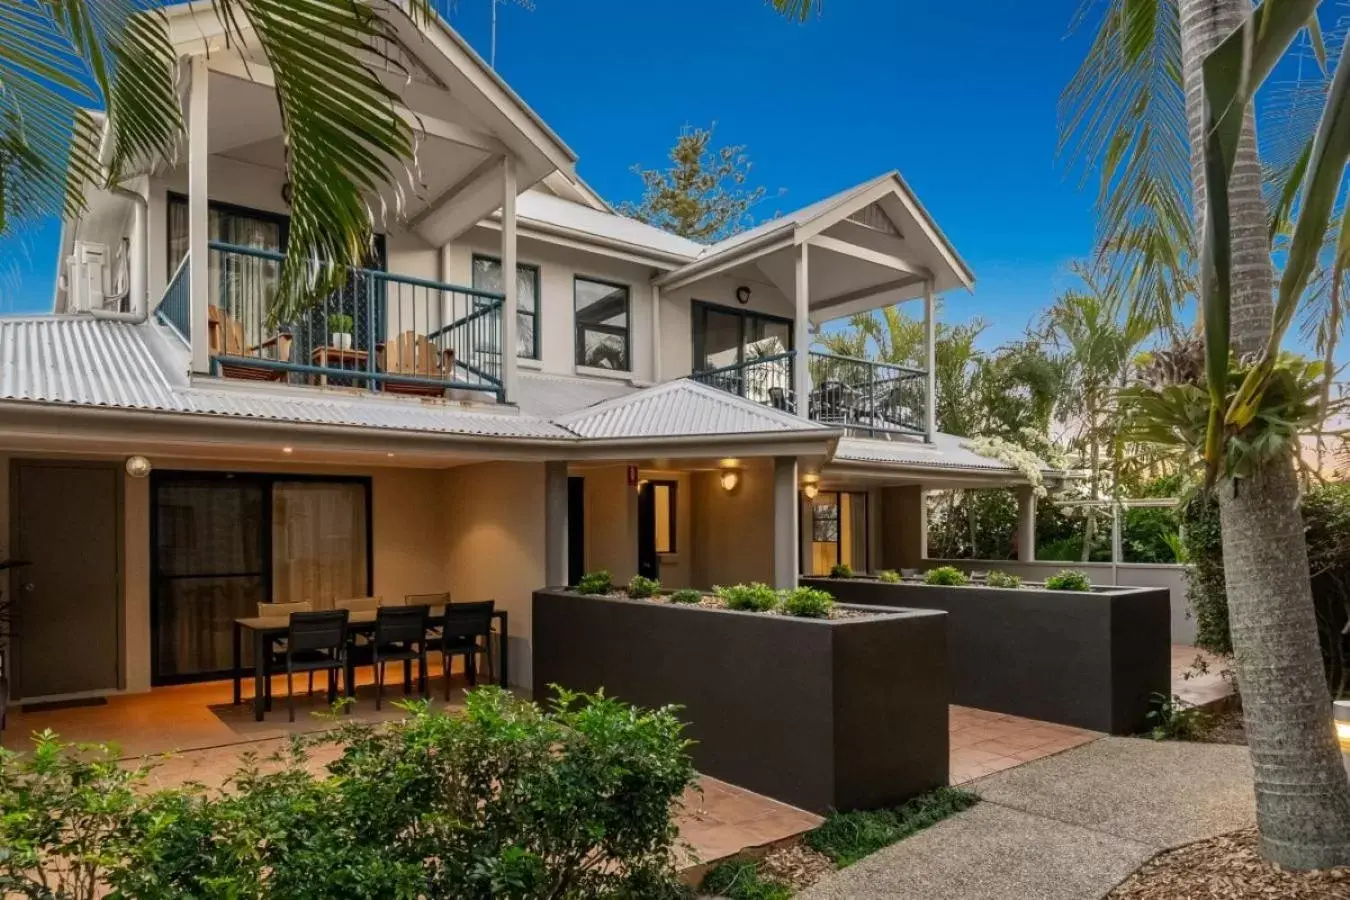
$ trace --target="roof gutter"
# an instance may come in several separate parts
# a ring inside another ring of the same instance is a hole
[[[620,241],[518,215],[518,235],[527,237],[550,236],[587,244],[632,255],[655,267],[675,270],[689,263],[691,258],[648,247]],[[500,231],[500,213],[494,213],[481,224]],[[528,228],[521,226],[528,222]]]
[[[785,235],[791,235],[797,226],[789,222],[776,229],[722,252],[699,258],[680,268],[654,279],[653,283],[660,287],[680,286],[695,279],[705,270],[725,263],[745,253],[758,250],[782,240]]]

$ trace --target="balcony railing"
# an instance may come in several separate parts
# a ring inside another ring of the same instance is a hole
[[[794,389],[795,354],[790,352],[750,359],[742,363],[699,372],[691,376],[694,380],[775,408],[794,413],[796,409]]]
[[[869,436],[925,433],[927,372],[897,365],[816,352],[808,354],[811,390],[805,410],[799,410],[794,387],[796,354],[789,352],[695,373],[691,379],[794,414],[806,413],[812,420]]]
[[[275,322],[270,313],[281,273],[281,253],[211,241],[208,282],[209,339],[213,373],[228,377],[312,385],[353,387],[390,393],[456,397],[460,391],[502,396],[501,348],[503,295],[361,268],[349,269],[345,285],[318,300],[289,321]]]
[[[171,328],[184,343],[190,345],[190,256],[185,256],[172,277],[156,311],[156,316],[158,320]]]

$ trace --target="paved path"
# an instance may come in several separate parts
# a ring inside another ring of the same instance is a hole
[[[1250,757],[1245,747],[1191,743],[1156,742],[1129,738],[1104,738],[1086,746],[981,779],[967,786],[984,799],[978,806],[832,875],[799,896],[806,898],[911,898],[925,900],[1088,900],[1102,897],[1139,866],[1160,851],[1254,824]]]

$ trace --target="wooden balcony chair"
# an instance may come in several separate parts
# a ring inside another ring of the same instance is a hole
[[[453,350],[448,348],[437,350],[426,336],[413,331],[405,331],[379,346],[377,360],[380,371],[389,375],[448,382],[453,378],[455,359]],[[388,380],[383,382],[382,389],[390,393],[438,397],[445,396],[446,388],[436,385],[418,384]]]
[[[290,362],[293,340],[293,335],[278,333],[257,345],[246,346],[244,325],[217,305],[208,305],[208,326],[210,355],[235,357],[228,362],[219,362],[219,371],[224,377],[248,380],[286,382],[288,374],[285,370],[255,365],[239,361],[243,357],[254,357],[282,362]]]

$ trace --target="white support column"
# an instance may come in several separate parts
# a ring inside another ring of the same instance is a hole
[[[774,587],[780,589],[792,589],[798,585],[799,522],[800,510],[798,495],[798,470],[796,457],[776,457],[774,461],[774,500],[773,504],[774,536],[773,570],[774,574]]]
[[[1034,562],[1036,558],[1035,551],[1036,521],[1037,499],[1033,488],[1028,485],[1017,488],[1018,512],[1017,549],[1019,562]]]
[[[653,383],[660,383],[662,379],[662,349],[661,326],[661,289],[659,285],[653,284],[651,288],[652,296],[652,318],[651,333],[652,337],[651,346],[652,357],[651,378]]]
[[[809,364],[810,335],[808,245],[803,243],[797,247],[795,282],[795,312],[794,329],[795,367],[794,380],[795,408],[798,416],[809,417],[809,402],[811,387]]]
[[[502,376],[506,402],[514,402],[518,399],[517,388],[517,218],[516,214],[517,184],[514,158],[508,154],[503,158],[503,180],[504,186],[502,210],[501,259],[505,300],[502,309]]]
[[[545,464],[546,477],[545,494],[545,582],[548,587],[566,586],[568,579],[568,467],[566,461],[552,461]]]
[[[207,59],[203,56],[194,56],[190,62],[190,91],[188,105],[188,228],[190,268],[189,276],[190,334],[192,349],[192,371],[202,373],[210,372],[209,329],[208,325],[209,255],[208,110],[209,93]]]
[[[935,352],[936,328],[935,303],[933,293],[933,281],[930,279],[924,282],[924,319],[926,366],[926,400],[925,441],[932,444],[936,431],[936,367]]]

